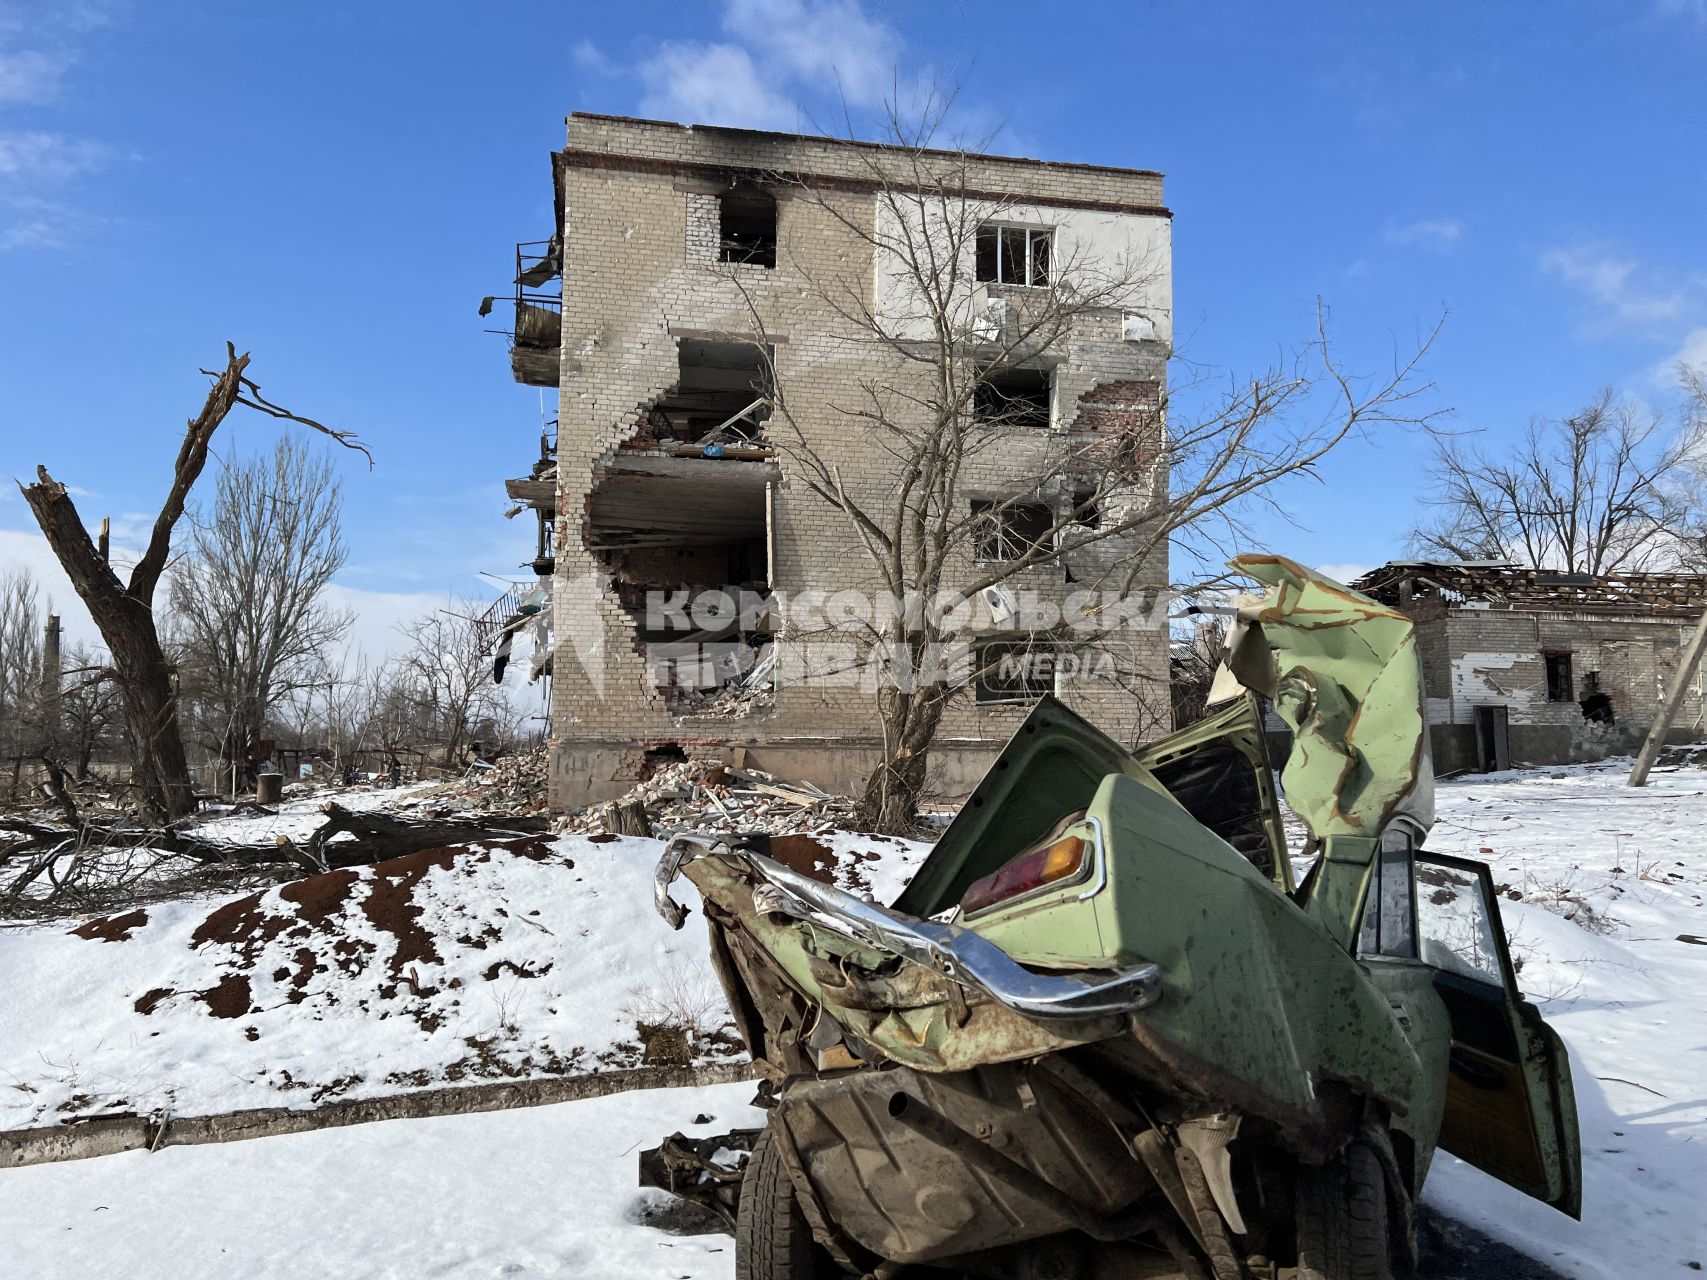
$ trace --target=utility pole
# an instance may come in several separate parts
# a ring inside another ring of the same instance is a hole
[[[1628,785],[1635,787],[1644,786],[1674,718],[1707,647],[1707,611],[1704,611],[1687,645],[1681,654],[1663,702],[1642,746],[1628,780]]]

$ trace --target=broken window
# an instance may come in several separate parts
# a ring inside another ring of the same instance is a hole
[[[1053,650],[1039,649],[1026,640],[1012,641],[992,641],[976,646],[974,653],[974,686],[976,703],[985,704],[1035,700],[1053,692],[1054,682]]]
[[[1154,321],[1147,315],[1141,312],[1128,311],[1123,313],[1123,339],[1128,342],[1137,342],[1153,339],[1156,335],[1156,327]]]
[[[775,197],[762,189],[748,185],[737,185],[719,194],[720,240],[719,261],[743,263],[769,268],[775,268],[778,237],[778,209]]]
[[[1411,839],[1407,831],[1391,826],[1382,836],[1380,854],[1373,871],[1365,903],[1364,916],[1358,947],[1359,956],[1382,956],[1399,959],[1413,958],[1416,954],[1414,882]]]
[[[986,223],[978,229],[976,237],[976,279],[981,282],[1042,287],[1049,283],[1052,230]]]
[[[997,369],[991,366],[980,367],[973,395],[974,420],[981,423],[1048,429],[1052,419],[1052,377],[1049,369],[1029,368]]]
[[[1074,521],[1088,530],[1098,530],[1102,525],[1102,511],[1097,490],[1093,488],[1075,490],[1072,496],[1072,514]]]
[[[1546,650],[1543,655],[1545,664],[1548,702],[1566,702],[1575,701],[1572,676],[1571,652],[1567,650]]]
[[[971,507],[975,522],[974,549],[975,559],[982,561],[1016,561],[1035,547],[1048,545],[1055,524],[1054,513],[1049,505],[1041,502],[1021,502],[990,500],[972,500]]]

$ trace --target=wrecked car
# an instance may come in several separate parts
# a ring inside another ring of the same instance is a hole
[[[917,1274],[1020,1278],[1130,1276],[1384,1280],[1415,1265],[1415,1204],[1438,1147],[1574,1217],[1581,1190],[1575,1106],[1565,1048],[1518,990],[1487,868],[1425,850],[1434,790],[1411,622],[1283,557],[1243,556],[1232,565],[1269,589],[1240,603],[1206,720],[1132,753],[1050,698],[1035,707],[896,902],[869,903],[766,857],[763,841],[677,836],[658,869],[658,908],[679,928],[686,913],[668,894],[679,874],[699,889],[715,968],[760,1077],[766,1127],[708,1143],[721,1162],[701,1160],[679,1139],[649,1156],[655,1184],[708,1199],[734,1222],[742,1280]],[[1293,732],[1280,785],[1318,856],[1296,886],[1263,737],[1265,704]],[[737,1187],[729,1152],[751,1150]]]

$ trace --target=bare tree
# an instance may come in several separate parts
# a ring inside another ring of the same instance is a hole
[[[502,686],[492,681],[490,661],[476,620],[487,606],[485,602],[453,597],[444,608],[418,619],[402,628],[411,645],[397,660],[393,686],[380,701],[379,714],[385,722],[396,722],[399,696],[413,713],[416,741],[434,741],[441,747],[444,766],[453,768],[462,761],[466,748],[475,740],[485,749],[516,739],[515,716]]]
[[[1227,627],[1223,618],[1196,616],[1174,635],[1170,658],[1172,727],[1180,730],[1203,718],[1225,647]]]
[[[1478,447],[1455,435],[1439,437],[1433,467],[1435,519],[1414,529],[1412,543],[1420,553],[1459,559],[1495,559],[1575,573],[1604,574],[1670,568],[1700,562],[1703,512],[1698,470],[1707,433],[1707,391],[1696,372],[1681,370],[1687,399],[1677,414],[1645,410],[1605,389],[1579,412],[1561,419],[1533,419],[1519,439],[1501,452]]]
[[[36,483],[19,486],[48,542],[105,640],[121,692],[134,775],[142,808],[157,820],[173,821],[194,809],[190,772],[177,716],[175,675],[162,647],[153,601],[171,555],[173,535],[192,488],[205,467],[212,437],[233,407],[240,404],[279,419],[304,425],[370,457],[353,435],[296,414],[267,399],[245,373],[251,358],[227,344],[227,366],[217,374],[202,371],[214,380],[200,413],[188,422],[174,467],[173,477],[145,548],[125,581],[120,579],[89,535],[67,487],[38,465]]]
[[[169,593],[184,651],[182,687],[196,728],[220,760],[222,780],[247,760],[251,743],[263,737],[268,717],[284,697],[316,677],[320,658],[349,628],[351,617],[326,605],[324,592],[347,557],[341,537],[341,496],[329,459],[294,437],[279,437],[270,455],[229,463],[219,473],[212,509],[195,516],[186,556],[170,574]]]
[[[42,652],[42,613],[38,604],[39,593],[32,574],[22,569],[0,575],[0,759],[31,753],[39,748],[34,739],[34,712],[40,689]]]
[[[819,405],[797,406],[773,363],[770,438],[810,492],[841,517],[863,554],[870,585],[892,601],[975,600],[988,589],[1037,580],[1037,571],[1124,597],[1141,587],[1166,587],[1169,544],[1191,539],[1204,543],[1284,480],[1307,474],[1340,443],[1361,432],[1424,421],[1417,368],[1435,336],[1431,331],[1376,379],[1354,379],[1335,360],[1321,310],[1315,334],[1288,360],[1199,396],[1207,406],[1196,413],[1174,413],[1157,377],[1089,387],[1076,405],[1058,405],[1056,423],[1014,388],[1016,373],[1044,368],[1070,341],[1121,349],[1135,311],[1139,322],[1161,265],[1138,246],[1101,256],[1053,242],[1025,247],[1024,289],[983,287],[980,255],[1018,253],[992,232],[1023,202],[980,194],[973,153],[932,148],[937,115],[916,128],[892,115],[890,148],[857,150],[876,209],[797,182],[789,197],[870,247],[878,280],[852,260],[836,269],[796,258],[790,264],[841,323],[830,339],[888,370],[863,380],[857,400],[832,407],[840,421],[824,422]],[[931,746],[945,710],[965,682],[919,676],[944,665],[938,656],[980,636],[964,612],[906,605],[851,627],[899,675],[877,687],[884,752],[863,793],[862,820],[874,831],[904,830],[914,819]],[[878,478],[844,475],[836,441],[852,433],[882,443],[888,470]],[[996,494],[986,490],[991,450],[1030,449],[1027,479]],[[1078,645],[1116,644],[1115,627],[1079,618],[1072,637]],[[734,269],[723,273],[746,298],[750,321],[764,342],[763,308]],[[983,655],[1009,652],[987,645],[972,650],[973,679],[988,673]],[[1031,625],[1013,639],[1029,646],[1051,639],[1049,631]],[[1165,724],[1165,691],[1152,689],[1157,718]]]
[[[122,743],[122,719],[119,694],[105,655],[78,644],[66,652],[64,686],[60,692],[54,753],[79,782],[89,779],[95,758],[116,750]]]

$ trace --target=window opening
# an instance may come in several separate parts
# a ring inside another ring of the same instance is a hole
[[[720,235],[719,261],[745,263],[766,268],[775,268],[778,238],[778,209],[775,197],[763,190],[749,185],[739,185],[722,192],[719,197]]]
[[[1048,429],[1052,419],[1052,375],[1048,369],[1020,368],[997,370],[990,366],[982,366],[978,372],[978,381],[973,394],[974,421],[985,424]]]
[[[1053,692],[1053,662],[1049,650],[1037,651],[1028,641],[992,641],[977,646],[974,652],[975,672],[974,682],[976,703],[981,705],[1006,702],[1033,701]]]
[[[980,282],[1039,287],[1047,286],[1050,280],[1052,229],[990,224],[978,228],[975,249],[975,278]]]
[[[975,499],[970,504],[976,522],[975,539],[975,559],[982,561],[1011,561],[1020,559],[1036,546],[1047,545],[1054,527],[1054,512],[1048,504],[1037,502],[1019,502]]]

